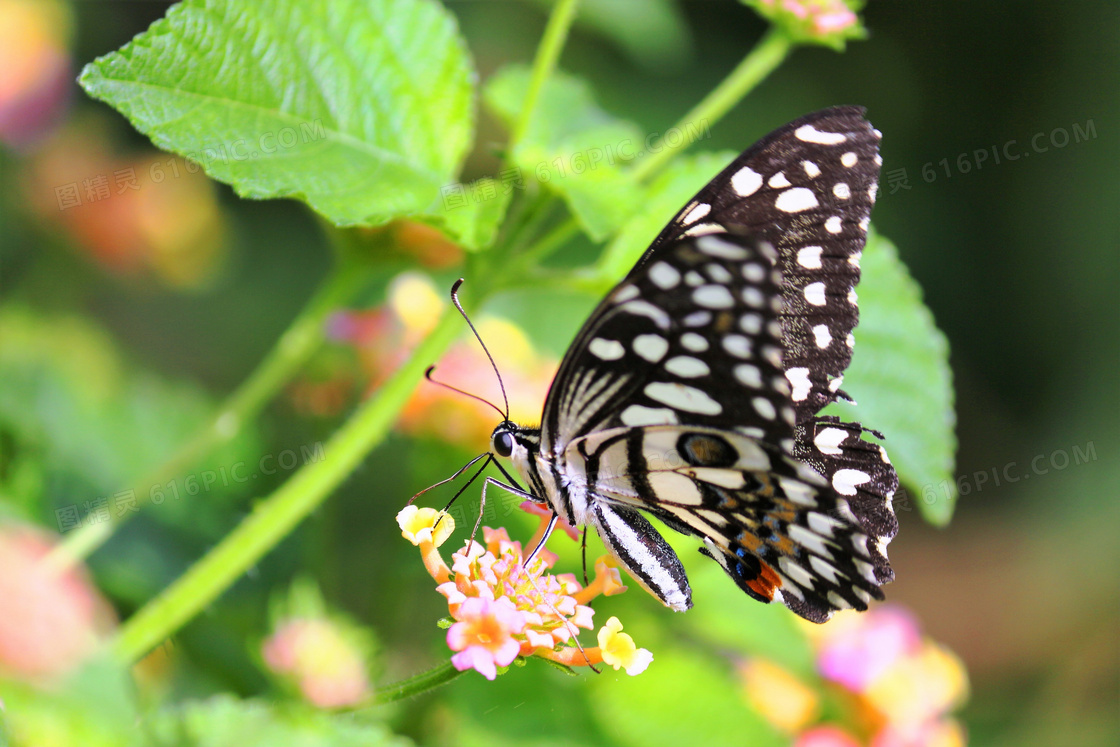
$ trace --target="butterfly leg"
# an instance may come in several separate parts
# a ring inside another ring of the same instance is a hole
[[[492,477],[486,477],[484,481],[481,493],[481,498],[479,514],[471,534],[472,541],[480,527],[485,508],[487,488],[492,485],[516,496],[526,499],[536,501],[537,499],[530,493],[517,487],[504,483]]]
[[[592,501],[592,519],[601,538],[608,549],[633,579],[664,604],[675,611],[684,611],[692,607],[691,590],[681,562],[671,547],[650,523],[635,510],[608,505],[601,501]]]

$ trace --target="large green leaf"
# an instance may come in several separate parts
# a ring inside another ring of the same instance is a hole
[[[844,388],[860,405],[839,402],[826,409],[850,421],[860,422],[884,433],[887,451],[903,483],[919,497],[913,501],[901,493],[896,500],[898,510],[909,510],[911,503],[916,503],[926,520],[943,526],[951,518],[956,496],[952,478],[956,445],[951,372],[948,362],[948,344],[922,300],[920,288],[908,273],[892,243],[872,231],[861,260],[862,278],[859,287],[860,322],[856,329],[853,360],[844,378]]]
[[[441,221],[440,188],[452,182],[472,138],[474,72],[451,14],[432,0],[338,0],[328,3],[275,0],[245,3],[222,0],[185,0],[128,44],[86,66],[79,80],[87,92],[117,108],[158,146],[196,160],[213,178],[232,185],[239,195],[252,198],[296,197],[339,225],[378,224],[394,218],[430,215]]]
[[[638,126],[609,115],[595,103],[590,86],[577,77],[557,71],[544,85],[525,134],[512,155],[526,183],[535,180],[564,199],[586,233],[594,240],[602,240],[618,229],[641,201],[642,190],[620,167],[624,161],[636,156],[644,148],[644,139]],[[517,121],[528,89],[530,73],[524,66],[514,65],[503,69],[487,82],[484,91],[484,100],[497,117],[512,129]]]

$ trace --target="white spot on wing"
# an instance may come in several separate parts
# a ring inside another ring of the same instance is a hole
[[[688,327],[700,327],[708,325],[711,321],[712,317],[711,313],[706,311],[697,311],[689,314],[682,319],[683,324]]]
[[[822,247],[818,246],[808,246],[800,249],[797,256],[797,261],[799,265],[807,269],[820,269],[822,265],[821,261]]]
[[[834,145],[846,142],[847,138],[843,133],[834,133],[817,130],[812,124],[806,124],[798,128],[794,133],[796,137],[804,142],[814,143],[826,145]]]
[[[856,153],[849,151],[842,155],[841,160],[842,165],[848,168],[854,167],[858,161],[858,157]]]
[[[666,370],[675,375],[686,378],[695,378],[709,374],[710,370],[707,364],[703,361],[697,358],[690,356],[676,356],[666,361],[664,365]]]
[[[842,219],[838,216],[832,216],[825,221],[824,228],[830,233],[837,234],[841,232],[842,228]]]
[[[754,263],[747,263],[742,266],[741,272],[746,280],[755,283],[760,283],[765,279],[766,275],[765,271],[762,266]]]
[[[660,261],[653,264],[650,268],[648,273],[651,281],[660,288],[665,289],[670,289],[676,286],[680,281],[680,274],[677,269],[665,262]]]
[[[617,289],[614,293],[612,300],[616,303],[621,303],[637,297],[640,292],[638,288],[632,284],[628,284]]]
[[[732,188],[738,196],[743,197],[749,196],[758,190],[762,184],[762,176],[749,167],[743,167],[731,177],[731,184]]]
[[[709,234],[725,232],[724,228],[718,224],[712,223],[700,223],[693,226],[684,232],[683,236],[701,236]]]
[[[687,332],[682,335],[680,339],[682,347],[694,352],[704,352],[709,348],[709,344],[706,338],[701,335],[691,332]]]
[[[634,352],[644,359],[652,363],[657,363],[663,358],[668,350],[669,344],[667,340],[659,335],[651,334],[642,334],[634,338],[632,345]]]
[[[733,278],[730,272],[722,265],[715,263],[709,263],[704,268],[710,279],[714,282],[724,284],[730,283]]]
[[[757,367],[751,364],[740,364],[735,367],[734,372],[737,379],[744,384],[753,388],[762,389],[762,379],[760,371]]]
[[[795,187],[781,192],[775,200],[775,207],[783,212],[794,213],[800,212],[814,208],[819,204],[813,191],[804,187]]]
[[[747,359],[752,356],[751,343],[750,339],[741,335],[732,334],[722,337],[721,344],[727,353],[739,358]]]
[[[719,285],[704,285],[693,291],[692,297],[693,301],[699,305],[707,308],[720,309],[731,308],[734,304],[734,300],[730,292],[725,286]]]
[[[792,186],[788,179],[782,171],[779,171],[771,177],[767,183],[769,187],[776,189],[781,189]]]
[[[752,313],[745,313],[740,317],[739,322],[740,329],[748,334],[755,335],[761,332],[763,320],[760,314]]]
[[[677,416],[673,410],[666,408],[652,408],[635,404],[628,407],[621,413],[620,418],[623,423],[628,426],[667,425],[673,425],[678,424]]]
[[[647,385],[643,391],[650,398],[679,410],[708,415],[719,415],[722,411],[722,406],[702,390],[678,383],[654,382]]]
[[[763,418],[767,420],[774,420],[777,414],[774,406],[769,400],[762,397],[757,397],[752,399],[752,404],[756,412]]]
[[[619,341],[602,338],[593,338],[588,346],[588,350],[595,356],[603,360],[616,360],[622,357],[625,353],[625,349]]]
[[[851,195],[851,191],[849,185],[843,182],[839,182],[833,186],[833,194],[840,199],[849,199]]]
[[[662,329],[669,329],[671,322],[669,315],[662,309],[648,302],[641,300],[633,300],[625,303],[620,306],[620,310],[636,315],[645,316],[653,320]]]
[[[809,377],[809,369],[805,367],[794,367],[785,372],[786,377],[792,388],[791,398],[797,403],[806,399],[811,390],[811,383]]]
[[[815,162],[806,160],[801,164],[806,173],[810,178],[814,178],[822,172]]]
[[[819,349],[823,349],[828,347],[832,340],[831,334],[826,324],[820,324],[813,327],[812,329],[815,339],[815,343]]]
[[[861,470],[849,469],[841,469],[834,474],[832,480],[833,486],[837,492],[843,495],[855,495],[857,491],[857,486],[861,485],[870,481],[870,476],[865,472]]]
[[[739,260],[747,258],[749,254],[746,249],[731,242],[718,238],[704,238],[697,241],[696,246],[700,251],[711,256],[728,259]]]
[[[682,219],[683,224],[690,224],[695,222],[706,216],[710,212],[711,206],[706,203],[698,203],[687,212]]]
[[[823,454],[835,456],[840,455],[843,451],[838,447],[848,435],[846,431],[838,428],[825,428],[818,432],[814,439],[814,444]]]
[[[822,306],[826,304],[825,291],[825,287],[823,282],[816,282],[805,286],[803,293],[806,300],[809,304],[816,306]]]

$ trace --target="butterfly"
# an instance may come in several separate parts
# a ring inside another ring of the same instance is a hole
[[[762,602],[779,601],[805,619],[822,623],[840,608],[864,610],[894,576],[885,552],[898,527],[891,503],[899,481],[882,445],[862,438],[870,429],[817,413],[831,401],[847,397],[839,387],[851,357],[858,312],[856,286],[881,164],[879,138],[859,107],[836,107],[809,114],[770,133],[743,153],[699,191],[663,229],[628,275],[597,306],[564,356],[548,394],[539,428],[517,425],[506,417],[492,432],[489,457],[509,458],[527,488],[502,469],[509,482],[485,481],[543,505],[573,526],[591,526],[628,574],[670,609],[682,611],[692,607],[691,590],[681,560],[643,513],[702,541],[701,552],[713,558],[745,593]]]

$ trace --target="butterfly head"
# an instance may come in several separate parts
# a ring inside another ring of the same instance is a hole
[[[519,464],[527,460],[531,453],[539,450],[539,430],[520,426],[509,420],[503,420],[493,431],[491,437],[491,451],[499,457],[511,458],[515,463]]]

